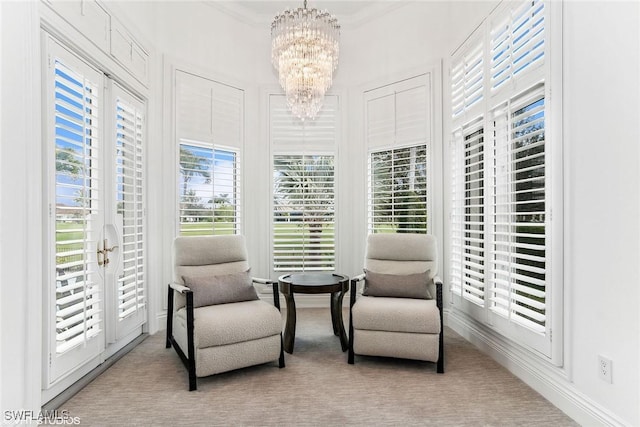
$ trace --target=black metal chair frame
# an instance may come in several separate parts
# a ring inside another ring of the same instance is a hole
[[[166,340],[166,348],[173,346],[188,371],[189,385],[189,391],[197,390],[197,383],[195,359],[194,334],[194,320],[193,291],[184,286],[170,283],[168,286],[168,304],[167,317]],[[172,329],[173,320],[174,292],[179,292],[185,295],[186,301],[187,327],[187,355],[180,347],[173,336]],[[266,285],[272,285],[274,304],[276,308],[280,311],[279,285],[277,281],[253,278],[253,282]],[[280,336],[281,346],[279,360],[279,368],[285,368],[283,339],[281,331]]]
[[[443,310],[443,285],[441,280],[435,281],[436,289],[436,302],[439,312],[441,328],[439,335],[439,349],[438,360],[436,365],[437,373],[444,373],[444,333]],[[350,316],[349,323],[349,337],[348,360],[349,364],[355,364],[355,356],[353,348],[354,340],[354,332],[352,308],[356,301],[357,287],[358,282],[365,279],[364,273],[351,279],[350,300],[350,305],[349,312]]]

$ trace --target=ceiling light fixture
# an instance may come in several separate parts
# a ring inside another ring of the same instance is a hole
[[[280,84],[285,91],[287,102],[293,114],[301,119],[314,118],[320,109],[326,92],[332,84],[333,73],[336,69],[338,64],[340,27],[336,18],[327,12],[316,9],[307,9],[307,0],[304,0],[304,8],[290,9],[276,16],[271,26],[272,48],[272,63],[278,73]]]

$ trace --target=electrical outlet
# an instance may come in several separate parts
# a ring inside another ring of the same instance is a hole
[[[598,359],[598,367],[599,377],[604,381],[608,383],[612,383],[612,361],[609,359],[599,354]]]

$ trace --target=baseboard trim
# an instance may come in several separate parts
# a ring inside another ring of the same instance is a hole
[[[625,426],[626,423],[610,411],[593,401],[575,388],[566,376],[564,370],[544,361],[474,320],[452,310],[445,310],[445,324],[453,330],[504,367],[581,425],[594,425]]]
[[[111,356],[102,363],[81,378],[42,406],[42,411],[52,411],[60,409],[62,405],[86,386],[112,366],[116,362],[128,353],[148,337],[148,334],[141,334]]]

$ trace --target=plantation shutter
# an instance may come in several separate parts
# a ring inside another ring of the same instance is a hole
[[[53,66],[54,79],[55,137],[55,156],[56,162],[55,185],[55,252],[56,278],[55,301],[56,354],[60,355],[86,343],[101,332],[103,327],[103,296],[100,291],[101,281],[95,251],[98,243],[101,220],[96,217],[104,201],[104,196],[97,190],[102,174],[99,164],[100,153],[99,128],[101,117],[99,109],[100,102],[99,95],[102,82],[102,75],[88,67],[71,69],[56,57]]]
[[[484,305],[485,281],[485,239],[484,190],[485,182],[484,165],[485,159],[484,126],[483,118],[479,118],[454,132],[453,153],[454,163],[452,172],[452,202],[453,208],[451,218],[452,233],[451,286],[453,292],[480,306]]]
[[[176,74],[176,132],[179,149],[178,203],[179,231],[180,235],[233,234],[240,232],[241,207],[240,152],[243,148],[244,134],[244,93],[241,89],[178,70]]]
[[[481,39],[476,42],[474,38],[470,46],[457,55],[452,59],[451,76],[451,91],[452,117],[456,118],[461,114],[469,111],[470,108],[484,99],[484,57],[483,44]]]
[[[546,227],[547,207],[545,193],[546,179],[545,150],[545,110],[544,87],[538,87],[494,111],[494,135],[492,143],[495,156],[493,169],[492,202],[491,208],[494,233],[489,255],[491,275],[491,310],[497,314],[537,332],[545,333],[546,317],[546,255],[547,245]]]
[[[425,74],[372,90],[365,93],[365,119],[367,145],[370,151],[384,147],[395,147],[429,143],[430,130],[430,84],[429,75]]]
[[[300,271],[334,271],[336,267],[335,220],[335,193],[334,154],[338,136],[339,122],[339,101],[337,96],[330,95],[326,97],[322,108],[314,120],[302,121],[292,116],[283,95],[270,95],[270,136],[273,153],[273,220],[272,226],[273,246],[273,269],[277,272]]]
[[[516,7],[503,14],[492,24],[490,32],[490,85],[493,90],[498,88],[508,81],[517,77],[534,68],[533,66],[544,63],[545,37],[545,3],[541,0],[532,0],[521,3]]]
[[[547,58],[550,6],[542,0],[528,0],[513,2],[502,2],[452,56],[451,79],[452,114],[451,175],[452,184],[450,266],[452,304],[467,314],[488,325],[494,330],[555,360],[561,354],[559,344],[552,347],[551,326],[561,327],[560,318],[551,319],[551,298],[563,284],[559,281],[552,283],[550,233],[551,189],[560,187],[561,172],[554,172],[554,183],[550,179],[553,156],[561,155],[561,149],[547,145],[546,115],[551,93],[548,84],[550,67],[545,66]],[[560,234],[555,236],[556,245],[563,239]],[[562,277],[555,269],[554,278]],[[554,259],[562,256],[555,252]],[[562,266],[559,258],[555,265]]]
[[[179,197],[180,235],[188,235],[235,234],[239,233],[240,219],[240,189],[238,153],[234,150],[218,148],[216,145],[182,141],[179,145],[180,154],[179,163]]]
[[[428,146],[430,142],[430,97],[431,92],[429,74],[424,74],[365,92],[365,133],[369,156],[368,174],[369,178],[368,225],[370,232],[408,232],[427,233],[427,195],[428,175],[427,166]]]
[[[117,282],[117,295],[118,319],[121,321],[135,315],[140,317],[139,321],[144,321],[146,306],[145,286],[146,282],[144,212],[143,186],[144,182],[143,156],[144,128],[144,105],[116,86],[117,96],[115,101],[116,115],[116,189],[117,211],[121,223],[122,255],[122,269]]]
[[[371,153],[369,165],[370,188],[369,203],[369,229],[373,232],[394,232],[398,231],[422,233],[427,233],[427,177],[426,173],[427,147],[424,145],[380,151]]]

